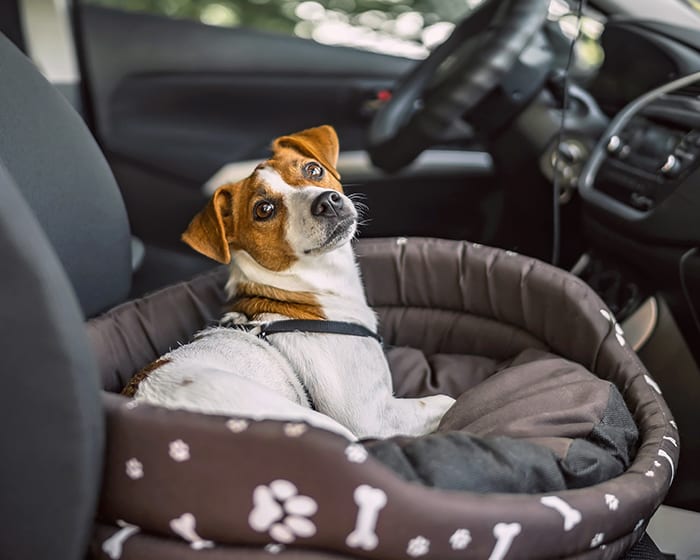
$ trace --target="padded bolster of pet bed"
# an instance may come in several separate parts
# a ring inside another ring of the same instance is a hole
[[[407,482],[367,453],[367,448],[302,424],[217,417],[134,404],[123,397],[105,394],[108,448],[100,511],[102,522],[135,524],[143,534],[181,539],[182,549],[276,543],[374,558],[404,558],[408,555],[429,558],[482,557],[507,553],[507,558],[616,558],[639,539],[648,520],[667,492],[677,461],[677,429],[657,387],[624,339],[603,303],[583,282],[545,264],[507,252],[462,242],[404,238],[361,241],[357,249],[369,297],[382,319],[382,333],[390,346],[410,346],[401,360],[425,360],[455,366],[463,355],[474,355],[483,375],[496,361],[511,360],[523,352],[554,353],[616,385],[640,430],[639,449],[624,474],[587,488],[543,494],[484,494],[438,490]],[[185,342],[184,324],[215,317],[221,271],[198,280],[211,294],[177,297],[169,289],[139,303],[141,318],[128,324],[142,329],[149,347],[124,360],[116,349],[129,342],[117,324],[134,308],[115,310],[103,325],[90,324],[91,335],[96,345],[113,344],[101,365],[113,385],[133,361],[134,367],[120,382],[165,350],[167,336],[156,338],[155,331],[171,329],[169,321],[155,322],[150,305],[162,310],[155,300],[198,302],[175,320]],[[442,387],[439,378],[421,382],[427,387]],[[476,377],[463,382],[478,389],[481,383]],[[113,534],[101,546],[113,546]],[[430,392],[415,386],[406,391]]]

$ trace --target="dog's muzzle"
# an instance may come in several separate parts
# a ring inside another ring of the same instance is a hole
[[[340,220],[352,216],[352,209],[344,203],[343,197],[338,192],[331,190],[327,190],[322,193],[313,200],[311,204],[311,214],[316,217]]]

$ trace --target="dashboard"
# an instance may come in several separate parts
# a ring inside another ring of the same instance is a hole
[[[610,226],[630,236],[666,244],[700,242],[696,216],[700,216],[700,74],[695,82],[678,78],[700,71],[700,56],[697,51],[661,35],[636,26],[612,23],[607,26],[602,43],[607,58],[588,90],[605,113],[614,118],[594,149],[580,179],[580,192],[590,213]]]

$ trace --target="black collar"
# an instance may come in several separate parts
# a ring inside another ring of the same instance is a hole
[[[251,324],[239,324],[223,325],[244,330],[251,331],[260,338],[266,340],[269,335],[297,332],[305,333],[336,334],[373,338],[381,344],[383,343],[381,336],[362,325],[348,322],[321,320],[280,320],[257,325]]]

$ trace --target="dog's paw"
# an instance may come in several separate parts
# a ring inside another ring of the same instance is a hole
[[[249,322],[247,316],[242,313],[236,312],[229,312],[224,315],[218,323],[222,326],[227,326],[245,324]]]
[[[424,405],[427,418],[427,424],[428,432],[435,431],[440,423],[441,420],[446,413],[453,405],[456,401],[453,398],[446,395],[433,395],[435,396],[424,397],[418,400]]]

